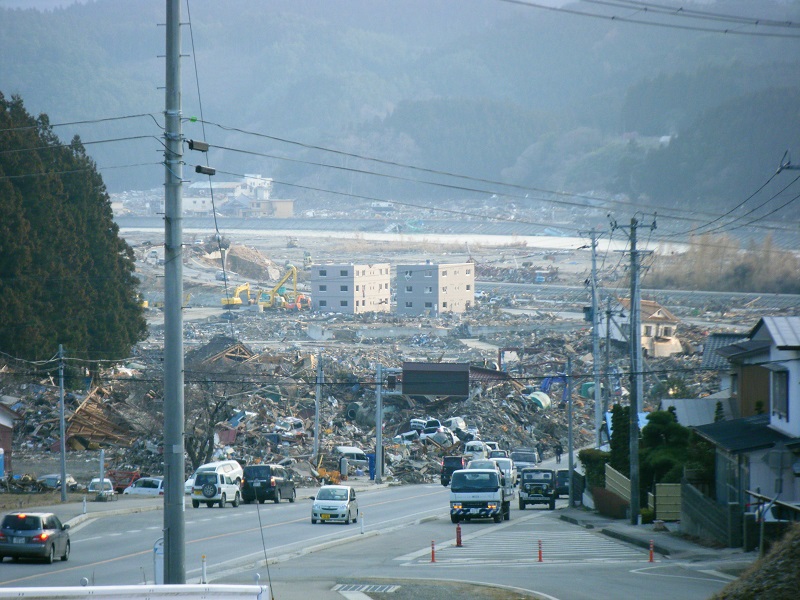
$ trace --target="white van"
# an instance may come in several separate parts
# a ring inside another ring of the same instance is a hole
[[[448,428],[453,431],[458,429],[467,432],[467,426],[465,420],[461,417],[452,417],[442,421],[443,426]]]
[[[464,449],[463,455],[467,460],[486,459],[488,455],[487,447],[483,441],[477,440],[466,442]]]
[[[237,461],[233,460],[222,460],[201,465],[196,471],[192,478],[193,480],[197,473],[212,471],[227,476],[238,485],[240,485],[243,477],[243,469]]]
[[[359,448],[351,446],[337,446],[335,449],[338,460],[345,456],[348,460],[348,465],[353,466],[358,466],[364,469],[368,468],[369,462],[365,453]]]

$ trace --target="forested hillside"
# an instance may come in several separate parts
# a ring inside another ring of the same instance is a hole
[[[451,190],[394,182],[273,158],[277,156],[375,170],[374,164],[344,161],[299,145],[236,132],[232,128],[393,161],[543,189],[621,193],[638,200],[681,206],[703,198],[716,207],[746,197],[770,176],[787,148],[800,152],[800,132],[792,105],[798,98],[800,67],[793,38],[733,35],[603,20],[485,0],[408,0],[392,2],[310,0],[230,1],[192,0],[184,10],[183,47],[183,115],[202,116],[213,125],[185,124],[186,134],[230,149],[209,154],[215,166],[232,174],[259,173],[288,183],[341,191],[358,184],[357,193],[380,198],[453,195]],[[164,73],[164,2],[99,0],[52,11],[0,9],[0,51],[4,57],[0,88],[6,95],[19,93],[33,112],[46,111],[56,123],[112,117],[109,122],[67,126],[66,137],[77,132],[86,141],[140,137],[88,146],[111,190],[157,187],[164,178],[159,163]],[[702,4],[702,10],[799,19],[800,2],[724,0]],[[278,185],[278,194],[296,198],[322,193]],[[657,143],[664,136],[673,136],[667,149]]]

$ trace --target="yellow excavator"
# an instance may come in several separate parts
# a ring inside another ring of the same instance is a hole
[[[246,293],[246,304],[251,304],[250,291],[250,286],[249,282],[236,287],[233,294],[229,297],[222,297],[222,307],[225,309],[237,309],[243,305],[242,295]]]
[[[257,301],[260,310],[271,308],[284,308],[300,310],[309,309],[311,305],[309,296],[297,292],[297,270],[295,266],[291,265],[287,265],[287,271],[281,278],[274,287],[268,290],[262,290],[259,295]],[[288,290],[285,286],[291,278],[291,286]]]

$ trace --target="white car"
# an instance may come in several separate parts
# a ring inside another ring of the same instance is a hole
[[[358,521],[358,504],[355,491],[352,487],[341,485],[326,485],[319,489],[312,504],[311,523],[323,522],[341,522],[347,524]]]
[[[512,459],[508,458],[499,457],[489,459],[496,463],[505,476],[510,485],[517,485],[518,479],[518,474],[517,469]]]
[[[142,477],[133,482],[132,484],[123,490],[123,495],[163,496],[165,492],[164,489],[164,481],[163,477]]]
[[[221,508],[225,507],[226,503],[230,502],[233,507],[238,507],[241,499],[240,485],[233,481],[230,476],[213,471],[198,471],[195,475],[191,496],[192,508],[198,508],[200,503],[204,503],[210,508],[216,504]]]

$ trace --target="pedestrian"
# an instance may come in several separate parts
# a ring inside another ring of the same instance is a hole
[[[561,457],[563,453],[563,448],[560,442],[557,442],[557,443],[554,450],[555,452],[556,457],[556,461],[557,463],[561,463]]]
[[[538,456],[537,458],[540,463],[543,460],[544,456],[544,447],[541,441],[536,444],[536,448]]]

